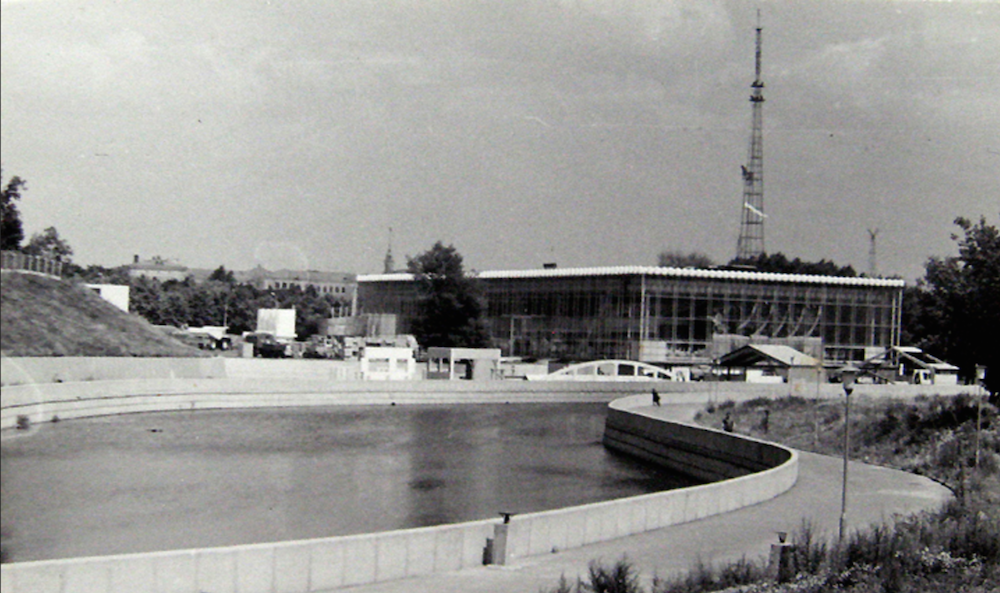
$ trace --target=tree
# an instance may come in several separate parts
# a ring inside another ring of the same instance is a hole
[[[58,231],[53,227],[48,227],[41,233],[35,233],[21,251],[27,254],[41,256],[58,261],[68,263],[72,262],[73,250],[68,243],[60,237]]]
[[[64,276],[70,276],[79,281],[88,283],[111,284],[130,284],[129,270],[127,266],[121,266],[110,268],[94,264],[90,264],[86,268],[73,264],[64,267]]]
[[[422,347],[485,347],[489,345],[489,336],[484,319],[484,305],[477,282],[464,274],[463,259],[454,246],[444,246],[439,240],[430,250],[412,259],[408,258],[407,269],[414,275],[418,293],[417,313],[413,321],[411,330]]]
[[[907,292],[907,304],[912,310],[906,313],[904,335],[915,345],[960,367],[962,376],[970,380],[974,375],[976,365],[986,365],[991,369],[986,385],[994,393],[1000,392],[1000,354],[995,341],[1000,332],[1000,231],[981,217],[976,224],[963,217],[957,217],[954,222],[963,232],[951,236],[958,244],[958,255],[944,258],[931,257],[925,265],[925,275],[914,290]]]
[[[658,266],[663,267],[688,268],[709,268],[715,265],[713,261],[705,254],[698,252],[692,252],[686,254],[676,250],[668,250],[660,253],[658,259]]]
[[[20,214],[15,202],[21,198],[21,190],[25,188],[25,181],[15,175],[0,191],[2,198],[0,206],[0,246],[4,250],[18,250],[24,237]]]
[[[236,283],[235,275],[233,271],[225,269],[224,265],[220,265],[216,270],[215,269],[207,279],[211,281],[215,281],[232,285]]]

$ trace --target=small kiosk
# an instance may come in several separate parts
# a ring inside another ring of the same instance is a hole
[[[427,379],[461,379],[478,381],[499,379],[503,378],[500,368],[501,349],[432,347],[427,350]]]
[[[361,375],[364,380],[409,380],[416,379],[416,363],[411,348],[383,347],[368,346],[364,348],[360,363],[361,369]]]

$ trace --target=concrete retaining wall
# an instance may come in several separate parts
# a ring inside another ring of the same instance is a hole
[[[606,424],[605,444],[611,448],[677,469],[688,470],[700,478],[722,480],[704,485],[543,512],[514,516],[507,527],[507,560],[582,546],[690,521],[765,501],[785,492],[795,484],[798,474],[798,456],[794,451],[774,444],[657,418],[643,413],[640,408],[649,406],[650,399],[646,394],[616,400],[611,403]],[[676,464],[670,451],[674,448],[681,451],[687,465]]]
[[[143,592],[211,593],[234,592],[292,592],[323,591],[348,586],[396,579],[481,565],[486,538],[492,535],[494,520],[472,522],[383,533],[243,546],[7,564],[2,567],[2,592],[54,593],[73,592],[96,593]]]
[[[334,380],[360,380],[360,369],[358,361],[339,361],[304,359],[248,359],[224,357],[184,358],[77,357],[2,357],[0,361],[0,372],[4,386],[74,382],[143,379],[198,378],[264,378]]]
[[[359,362],[299,359],[230,358],[226,357],[202,358],[62,357],[5,357],[0,357],[0,380],[4,389],[11,386],[102,381],[115,381],[149,379],[260,379],[294,381],[356,381],[361,379]],[[683,393],[697,393],[699,400],[740,401],[755,397],[779,397],[789,395],[809,398],[841,396],[840,385],[826,383],[754,384],[722,382],[669,383],[660,390],[669,392],[674,398]],[[975,389],[967,386],[903,385],[882,386],[858,385],[857,390],[904,396],[923,394],[951,395]],[[582,383],[583,390],[594,389],[598,381]],[[434,382],[435,387],[448,382]]]
[[[571,402],[605,403],[615,398],[647,389],[646,384],[601,382],[590,384],[574,382],[541,384],[523,381],[472,382],[466,381],[336,381],[309,379],[263,378],[190,379],[165,379],[98,381],[7,386],[2,389],[3,403],[0,413],[0,428],[7,429],[16,426],[19,417],[27,418],[32,424],[83,417],[157,411],[296,406],[488,403]],[[657,388],[663,393],[670,385],[657,382]],[[677,394],[688,398],[697,394]]]
[[[703,427],[665,421],[661,418],[642,414],[628,408],[638,405],[649,405],[648,398],[630,398],[613,402],[609,409],[603,442],[607,447],[706,481],[718,481],[764,471],[781,465],[789,460],[793,452],[777,445]]]
[[[1,357],[0,362],[0,373],[4,387],[17,385],[93,381],[139,379],[202,378],[218,378],[227,376],[223,358],[143,358],[121,357]]]

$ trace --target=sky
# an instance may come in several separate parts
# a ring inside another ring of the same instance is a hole
[[[763,30],[765,250],[869,270],[869,230],[877,230],[877,272],[914,280],[929,257],[954,255],[957,215],[996,224],[1000,209],[1000,1],[465,0],[245,0],[226,2],[182,0],[3,0],[0,20],[0,150],[5,184],[13,174],[28,180],[20,205],[26,237],[53,225],[74,249],[76,263],[115,266],[156,255],[198,268],[290,268],[378,274],[390,240],[398,267],[439,241],[456,246],[469,270],[531,269],[553,261],[561,267],[655,265],[660,251],[700,252],[723,264],[735,255],[742,204],[741,166],[748,158],[757,9]]]

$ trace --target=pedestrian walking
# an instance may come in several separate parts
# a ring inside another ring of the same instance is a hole
[[[652,391],[652,399],[653,403],[656,407],[661,405],[661,401],[660,396],[655,388],[653,388]]]

